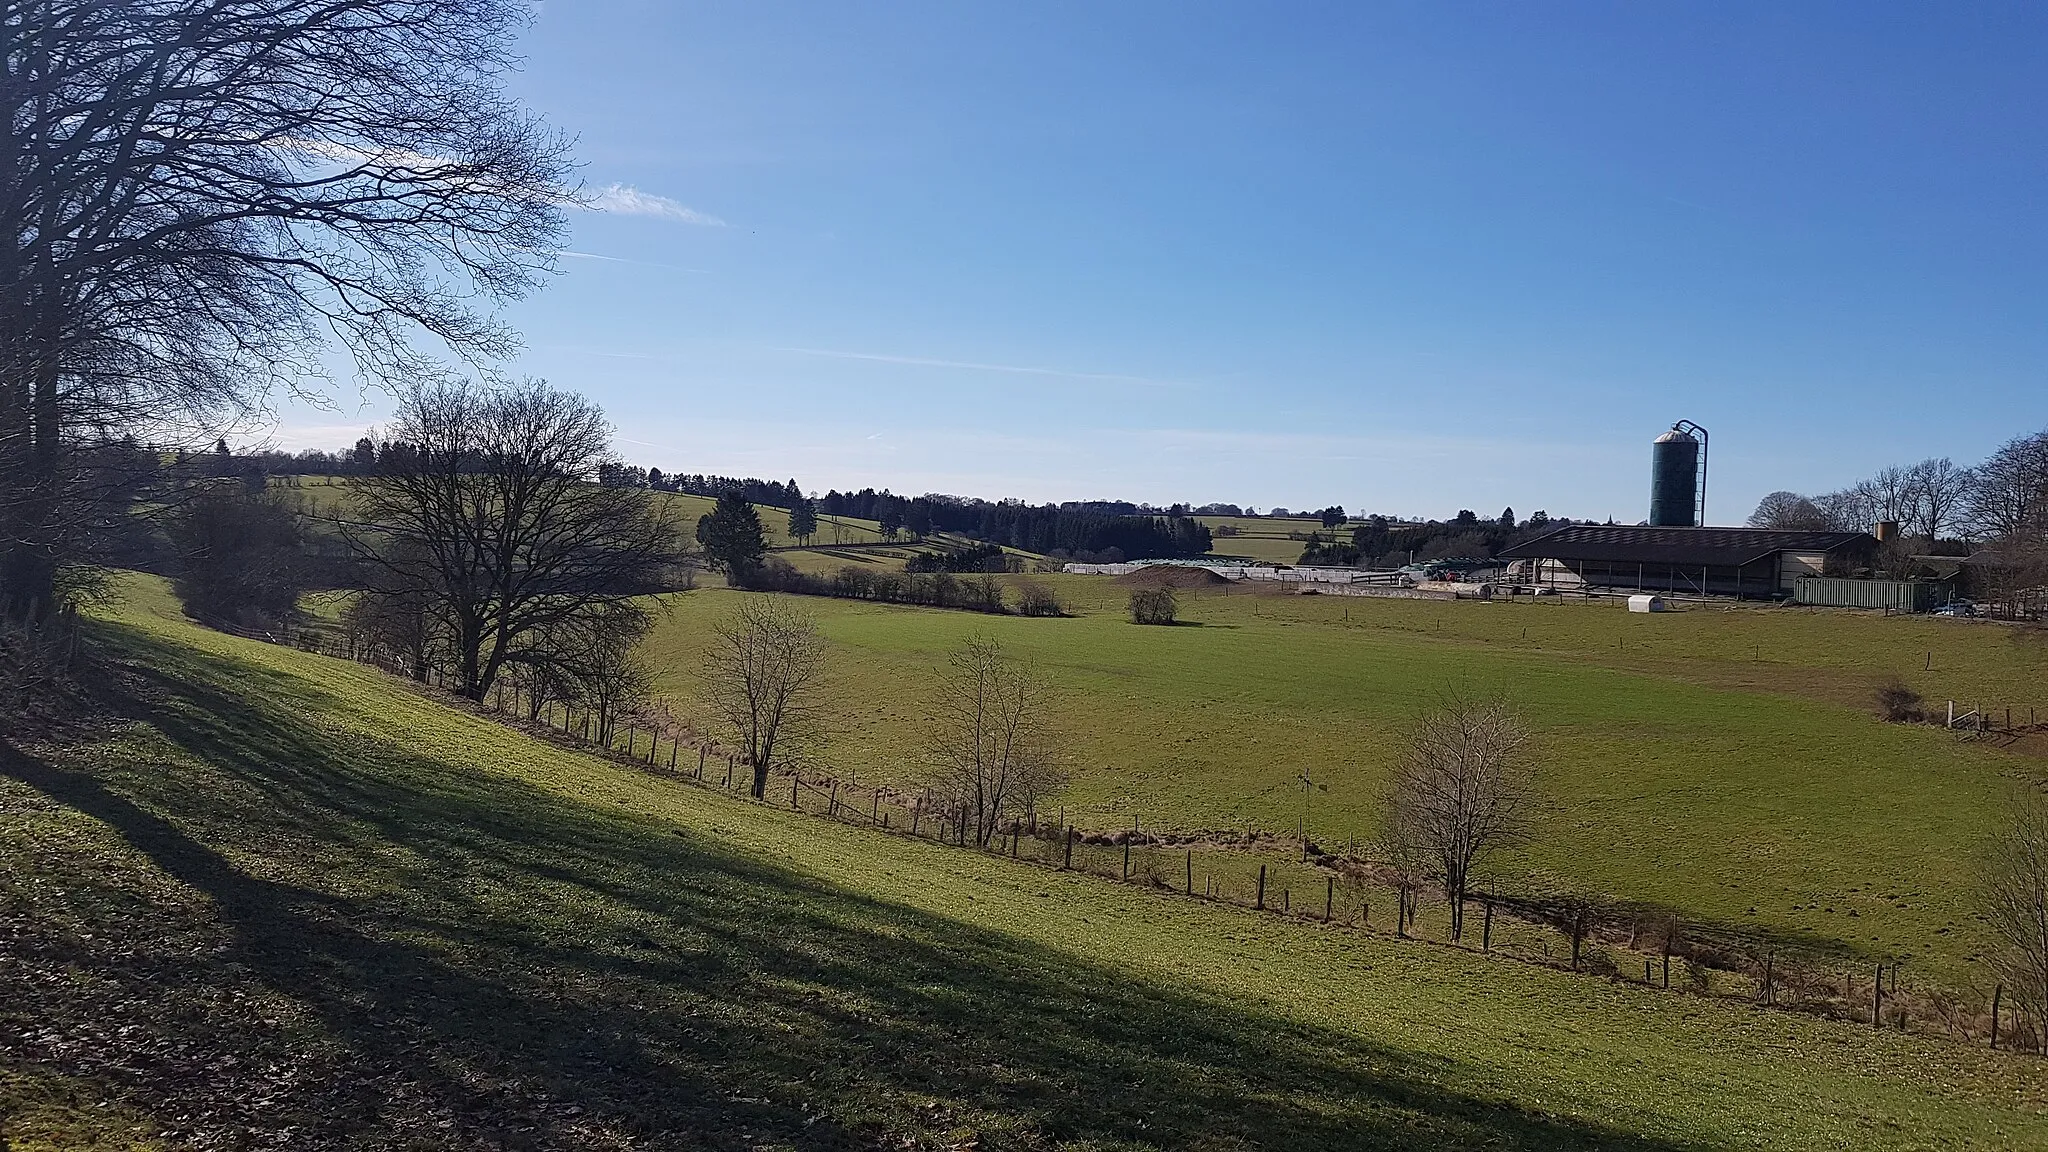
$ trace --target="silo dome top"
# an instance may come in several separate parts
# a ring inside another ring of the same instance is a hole
[[[1677,442],[1690,443],[1697,443],[1696,438],[1686,432],[1676,429],[1672,429],[1659,436],[1654,443],[1673,443]]]

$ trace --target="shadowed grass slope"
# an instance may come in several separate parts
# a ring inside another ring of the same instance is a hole
[[[0,840],[11,863],[0,890],[0,1069],[0,1131],[13,1148],[169,1146],[477,1148],[565,1147],[1406,1148],[2022,1147],[2048,1145],[2038,1067],[1956,1047],[1647,992],[1410,944],[1316,930],[786,815],[596,761],[449,710],[370,670],[197,630],[174,619],[155,585],[140,581],[103,637],[124,661],[122,721],[99,740],[7,753],[0,763]]]

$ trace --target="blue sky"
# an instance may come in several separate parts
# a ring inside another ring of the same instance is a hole
[[[515,370],[589,393],[615,418],[625,457],[666,469],[795,477],[805,485],[1024,497],[1323,505],[1445,517],[1463,507],[1639,520],[1646,512],[1649,441],[1676,418],[1695,419],[1714,433],[1710,519],[1737,523],[1766,490],[1835,488],[1885,464],[1941,455],[1973,463],[2008,436],[2048,426],[2048,14],[2040,4],[1073,4],[702,5],[671,0],[547,0],[514,87],[533,109],[577,138],[583,178],[614,210],[576,213],[573,248],[551,288],[507,313],[527,341]],[[287,407],[273,438],[289,447],[342,445],[389,406],[348,388],[337,412]]]

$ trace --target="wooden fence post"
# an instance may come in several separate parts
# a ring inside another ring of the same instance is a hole
[[[1877,964],[1873,992],[1872,1022],[1874,1027],[1882,1028],[1881,1010],[1884,992],[1883,982],[1884,978],[1884,966],[1881,962]]]
[[[1185,884],[1186,894],[1192,896],[1192,849],[1189,849],[1186,854],[1186,871]]]
[[[1490,952],[1491,925],[1493,916],[1493,905],[1491,899],[1486,899],[1483,904],[1482,952]]]
[[[1255,909],[1263,910],[1265,906],[1265,892],[1267,876],[1267,865],[1262,863],[1259,869],[1255,902]]]
[[[1774,963],[1775,953],[1767,953],[1763,993],[1763,998],[1766,1005],[1774,1004]]]
[[[1074,837],[1074,830],[1070,827],[1065,828],[1063,869],[1070,869],[1072,857]]]
[[[1127,838],[1123,846],[1122,878],[1128,880],[1130,876],[1130,861],[1131,841]]]
[[[697,769],[697,778],[700,782],[703,780],[704,770],[708,756],[708,746],[700,746],[700,752],[699,761]]]
[[[1999,1031],[1999,1020],[2002,1004],[2002,983],[1995,988],[1991,1017],[1990,1047],[1994,1050],[1998,1049]]]
[[[1326,906],[1324,919],[1326,924],[1332,920],[1334,895],[1334,876],[1328,876],[1326,880]]]

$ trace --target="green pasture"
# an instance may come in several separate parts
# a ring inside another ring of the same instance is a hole
[[[320,515],[333,515],[347,511],[351,479],[346,477],[291,476],[271,478],[272,487],[294,492],[306,503],[308,510]],[[809,542],[817,548],[836,544],[871,545],[883,543],[880,528],[875,521],[819,515],[819,533]],[[787,533],[789,510],[760,505],[755,505],[770,548],[794,548],[798,542]],[[716,502],[712,498],[682,493],[655,493],[658,498],[673,503],[690,524],[711,511]]]
[[[1290,565],[1297,563],[1308,541],[1290,538],[1290,533],[1327,534],[1319,519],[1312,517],[1271,518],[1264,517],[1196,516],[1194,520],[1209,527],[1212,533],[1211,555]],[[1337,529],[1335,534],[1340,541],[1348,541],[1351,524]],[[1228,536],[1217,534],[1218,530],[1227,528],[1237,534]]]
[[[1502,604],[1266,595],[1232,589],[1183,593],[1184,627],[1132,626],[1120,609],[1128,590],[1104,578],[1050,577],[1080,615],[1070,619],[1020,619],[812,598],[802,601],[831,642],[832,713],[805,757],[859,781],[915,784],[927,698],[949,651],[973,634],[988,635],[1041,666],[1064,690],[1062,716],[1075,777],[1067,817],[1085,827],[1290,831],[1300,822],[1326,846],[1372,835],[1382,787],[1411,722],[1448,693],[1503,697],[1517,705],[1536,734],[1543,798],[1527,845],[1500,861],[1492,882],[1507,889],[1574,889],[1670,907],[1692,918],[1903,962],[1960,983],[1980,976],[1971,960],[1986,943],[1970,910],[1975,848],[2012,788],[2039,783],[2043,764],[2025,749],[1962,741],[1936,728],[1881,724],[1868,707],[1873,685],[1897,673],[1937,703],[1949,697],[2048,715],[2048,646],[2035,634],[1975,623],[1836,612],[1750,608],[1633,615],[1609,604]],[[686,715],[708,723],[699,671],[709,625],[730,612],[739,593],[715,589],[670,598],[646,652],[661,691]]]
[[[134,578],[95,628],[96,650],[111,657],[104,723],[55,745],[0,751],[0,977],[0,1137],[10,1149],[167,1148],[244,1125],[251,1143],[409,1148],[1572,1149],[1604,1150],[2010,1148],[2048,1146],[2048,1095],[2037,1059],[1690,997],[1226,908],[801,817],[600,761],[448,708],[371,669],[203,631],[181,620],[158,582]],[[917,614],[830,611],[848,690],[861,683],[853,655],[890,663],[944,631]],[[1082,683],[1131,681],[1141,725],[1150,681],[1133,669],[1207,629],[1159,630],[1125,641],[1098,638],[1061,666]],[[1110,629],[1097,617],[1071,621],[987,622],[1021,650],[1068,651],[1052,629]],[[1340,629],[1327,623],[1250,621],[1203,599],[1215,635]],[[1363,654],[1394,658],[1477,641],[1403,640],[1392,630]],[[674,623],[731,603],[715,592],[684,597]],[[1249,677],[1219,688],[1227,704],[1258,698]]]

